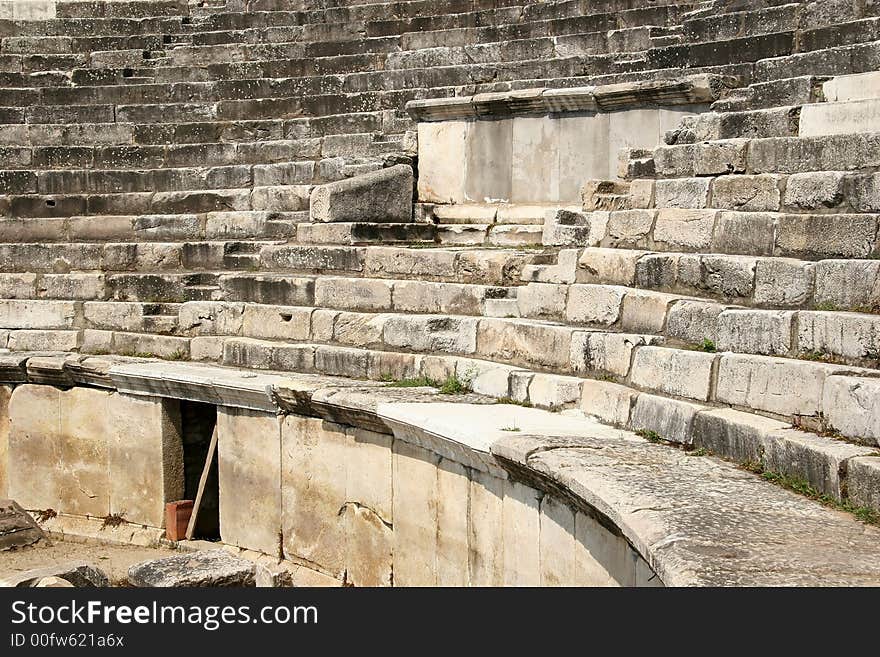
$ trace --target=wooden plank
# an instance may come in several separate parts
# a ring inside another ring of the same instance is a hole
[[[217,446],[218,438],[218,432],[217,425],[215,424],[206,458],[204,467],[201,475],[197,493],[193,506],[192,512],[186,532],[186,540],[192,540],[202,499],[205,487],[214,458]]]

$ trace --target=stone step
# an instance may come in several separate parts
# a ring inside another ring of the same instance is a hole
[[[660,253],[634,249],[592,247],[584,249],[562,249],[556,265],[530,265],[523,269],[523,280],[559,284],[584,283],[603,285],[617,285],[669,293],[712,298],[722,303],[738,303],[764,308],[839,310],[876,313],[880,306],[877,284],[880,279],[880,263],[876,260],[854,260],[830,259],[813,262],[784,258],[707,254]]]
[[[308,210],[311,186],[282,185],[278,186],[256,186],[252,188],[142,192],[126,192],[111,194],[81,194],[47,195],[30,194],[9,196],[0,196],[0,217],[22,218],[35,217],[61,217],[107,215],[152,214],[195,214],[218,211],[246,211],[295,212]]]
[[[215,274],[142,274],[116,276],[99,274],[50,274],[39,277],[6,275],[5,296],[14,291],[24,298],[37,293],[44,298],[115,298],[145,302],[155,301],[151,293],[186,300],[190,286],[209,286],[216,293],[209,298],[250,300],[239,295],[248,288],[247,277],[267,294],[292,294],[311,303],[321,298],[325,284],[335,289],[342,280],[366,300],[331,300],[323,305],[357,310],[431,312],[440,308],[478,316],[538,319],[609,330],[660,335],[681,344],[705,349],[806,359],[819,362],[842,363],[877,367],[880,363],[880,319],[877,315],[826,310],[779,311],[742,308],[709,300],[618,285],[532,283],[518,288],[463,286],[414,280],[340,279],[315,279],[315,296],[302,296],[302,287],[312,278],[304,277],[292,288],[275,275],[254,274],[225,277]],[[258,263],[259,243],[226,243],[217,255],[230,268],[242,262]],[[110,245],[104,249],[104,259],[119,258],[119,245]],[[204,249],[186,244],[180,259],[187,258],[186,246],[194,250],[196,259],[204,257]],[[387,288],[397,301],[377,301],[376,295]],[[129,248],[123,267],[139,260],[139,255]],[[162,251],[162,266],[167,270],[168,251]],[[327,271],[333,271],[324,263],[307,263]],[[103,270],[118,271],[120,266],[111,262]],[[306,265],[296,265],[298,271],[308,270]],[[462,307],[465,296],[474,300]],[[148,252],[154,259],[161,252]]]
[[[119,122],[54,125],[42,123],[0,125],[0,145],[36,148],[74,146],[153,146],[225,143],[240,143],[303,141],[325,137],[324,149],[333,149],[334,156],[347,156],[349,148],[360,149],[376,140],[374,134],[402,134],[411,126],[409,118],[391,111],[334,115],[288,119],[273,119],[249,121],[211,121],[175,123],[131,123]]]
[[[609,372],[632,387],[656,395],[689,400],[688,405],[710,403],[767,414],[798,426],[824,432],[839,431],[850,439],[873,445],[879,443],[876,422],[860,412],[880,391],[869,370],[810,361],[733,353],[708,353],[678,349],[640,341],[641,336],[591,331],[531,320],[487,318],[477,320],[446,315],[368,315],[319,309],[309,315],[283,309],[269,309],[284,323],[294,316],[309,323],[308,335],[312,340],[346,346],[348,366],[364,367],[363,372],[338,371],[334,374],[366,378],[366,360],[355,352],[359,348],[404,348],[419,353],[469,357],[560,374],[599,375]],[[243,308],[240,304],[194,303],[181,306],[179,325],[191,338],[245,334]],[[299,323],[283,329],[288,342],[259,345],[251,336],[223,341],[225,364],[254,367],[240,359],[242,346],[249,360],[255,357],[247,345],[281,354],[296,354],[297,361],[310,352],[315,356],[313,345],[290,344],[291,330],[305,336]],[[50,322],[70,322],[61,315],[52,320],[51,305],[38,315],[22,315],[7,306],[8,339],[16,350]],[[77,334],[75,339],[84,344],[109,336]],[[258,332],[275,330],[265,324],[265,315],[257,315]],[[59,328],[58,338],[72,339],[73,330]],[[182,344],[185,338],[168,336],[165,343]],[[581,385],[573,381],[572,397],[576,399]],[[785,386],[790,379],[802,382],[796,389]],[[537,344],[554,347],[540,352]],[[268,366],[280,370],[299,368]],[[676,440],[667,432],[664,439]]]
[[[489,246],[510,247],[537,246],[542,245],[543,227],[531,224],[438,224],[435,229],[436,239],[439,244],[450,246]]]
[[[409,243],[424,243],[433,244],[436,236],[435,226],[428,224],[415,224],[367,223],[345,223],[336,222],[332,223],[299,223],[296,227],[296,241],[305,244],[351,245],[368,244],[379,244],[400,242]]]
[[[26,169],[38,176],[40,171],[89,169],[97,176],[103,170],[201,168],[240,165],[255,165],[256,172],[274,173],[278,178],[289,174],[284,169],[305,169],[300,175],[306,175],[308,167],[319,168],[324,175],[333,176],[333,167],[339,168],[339,162],[352,163],[364,162],[396,153],[403,155],[413,148],[406,144],[403,135],[384,135],[373,133],[351,133],[346,136],[247,141],[245,134],[240,140],[190,143],[171,145],[150,144],[43,146],[18,145],[13,142],[27,142],[33,133],[40,137],[40,130],[31,131],[23,126],[3,126],[0,137],[7,145],[0,146],[5,162],[0,175],[26,175],[4,173],[13,169]],[[133,126],[121,126],[104,137],[110,141],[115,137],[133,139]],[[91,129],[67,130],[73,139],[82,140]],[[215,131],[223,131],[223,125],[216,125]],[[213,126],[201,125],[209,133]],[[266,165],[278,165],[270,169]]]
[[[797,136],[801,109],[799,105],[794,107],[777,107],[766,109],[725,112],[709,112],[683,118],[677,128],[665,134],[665,144],[670,145],[691,144],[700,142],[739,138],[760,138]]]
[[[858,173],[843,171],[821,171],[790,174],[739,174],[653,180],[639,179],[632,181],[628,187],[618,182],[619,192],[614,198],[592,190],[599,181],[589,181],[594,185],[584,192],[584,207],[599,210],[641,209],[704,209],[711,208],[738,212],[742,214],[768,212],[777,214],[764,216],[763,220],[779,223],[780,213],[808,215],[823,214],[836,215],[843,222],[850,215],[880,211],[880,194],[877,190],[880,177],[877,173]],[[724,215],[722,221],[728,220],[730,215]],[[800,220],[814,221],[806,216]]]
[[[665,207],[658,210],[622,210],[575,213],[558,213],[544,227],[543,244],[563,246],[583,245],[659,251],[783,257],[816,260],[831,258],[873,258],[878,249],[877,233],[878,215],[865,213],[833,214],[750,212]],[[801,191],[819,196],[825,191],[806,188]],[[709,184],[709,179],[695,179],[696,185]],[[664,193],[667,187],[657,180],[657,189]],[[806,180],[817,181],[823,178],[805,176]],[[757,176],[759,183],[774,182]],[[789,199],[794,199],[796,194],[793,188]]]
[[[661,146],[654,150],[654,166],[658,176],[670,178],[723,175],[742,173],[758,174],[763,173],[785,174],[828,171],[850,171],[880,166],[874,145],[878,138],[877,134],[862,133],[805,137],[783,137],[760,139],[729,139],[674,146]]]
[[[112,241],[141,241],[145,242],[183,240],[286,238],[296,236],[296,224],[308,219],[308,212],[295,213],[242,211],[238,212],[210,212],[201,214],[140,215],[62,217],[42,218],[0,218],[0,231],[5,239],[21,243],[34,242],[73,242],[101,240]]]
[[[0,170],[0,179],[4,184],[6,194],[13,195],[37,194],[42,195],[115,194],[157,191],[166,192],[180,192],[200,190],[212,190],[245,189],[278,185],[300,187],[326,182],[316,178],[316,164],[312,159],[263,165],[223,165],[203,167],[160,167],[144,169],[100,169],[78,168],[47,170]]]
[[[877,454],[875,449],[852,444],[797,428],[788,423],[729,408],[720,408],[672,400],[604,381],[588,381],[583,385],[582,410],[602,421],[649,435],[653,438],[687,446],[726,458],[747,466],[789,476],[807,482],[817,490],[837,500],[851,499],[855,505],[877,508],[878,504],[872,492],[878,483],[876,479]]]
[[[880,133],[880,99],[864,99],[858,100],[819,103],[803,106],[799,131],[799,135],[803,137],[815,137],[825,135],[844,135],[856,133]]]

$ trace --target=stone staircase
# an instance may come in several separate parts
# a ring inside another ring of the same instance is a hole
[[[880,14],[873,5],[808,2],[715,2],[461,0],[332,5],[274,0],[195,4],[174,0],[124,0],[117,2],[57,2],[55,19],[0,21],[0,346],[15,352],[73,352],[201,361],[229,366],[375,380],[457,380],[472,391],[508,402],[570,413],[579,411],[644,437],[802,481],[832,501],[875,514],[880,510],[880,148]],[[585,181],[582,203],[500,202],[416,203],[410,221],[316,221],[310,200],[316,187],[405,164],[419,172],[416,119],[405,109],[457,101],[500,103],[532,89],[600,89],[609,105],[651,82],[675,80],[696,73],[721,79],[710,111],[682,117],[654,149],[624,149],[619,179]]]

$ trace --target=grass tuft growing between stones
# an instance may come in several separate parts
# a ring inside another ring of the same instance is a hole
[[[471,392],[470,384],[454,375],[451,375],[440,385],[439,390],[440,394],[449,395],[465,394]]]
[[[516,405],[521,406],[527,408],[532,408],[533,404],[528,401],[518,401],[510,397],[502,397],[495,399],[496,403],[501,404]]]
[[[519,432],[522,430],[518,427],[514,426],[509,426],[511,427],[503,427],[499,430],[509,432]]]
[[[406,388],[427,387],[437,388],[440,394],[449,395],[465,394],[471,392],[470,387],[467,382],[451,374],[447,379],[442,382],[424,376],[420,377],[395,380],[388,376],[382,376],[381,381],[388,383],[388,387]]]
[[[717,350],[715,343],[711,340],[705,337],[697,346],[697,350],[700,351],[710,353],[715,353]]]
[[[851,514],[864,523],[880,526],[880,512],[867,507],[859,507],[846,500],[839,500],[825,493],[821,493],[807,481],[798,477],[772,471],[766,470],[762,463],[748,462],[741,465],[741,468],[760,476],[767,481],[815,501],[827,507]]]
[[[389,387],[405,388],[424,387],[429,387],[438,388],[440,384],[436,381],[427,377],[408,378],[397,380],[394,379],[389,376],[383,376],[381,380],[384,382],[389,383]]]
[[[656,432],[652,430],[640,429],[635,431],[636,435],[646,439],[649,443],[660,444],[669,442],[664,439]]]

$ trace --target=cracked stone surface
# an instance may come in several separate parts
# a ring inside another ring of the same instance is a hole
[[[256,566],[251,562],[238,558],[222,549],[173,556],[135,564],[129,570],[129,580],[132,585],[138,587],[214,587],[255,586]]]
[[[14,501],[8,500],[0,500],[0,551],[4,551],[29,546],[43,538],[44,533],[26,511]]]
[[[583,438],[575,441],[531,436],[501,438],[492,447],[493,454],[528,467],[542,477],[564,487],[613,521],[669,586],[828,586],[877,585],[880,579],[880,529],[862,524],[850,515],[824,507],[715,458],[691,456],[685,452],[635,439]]]

